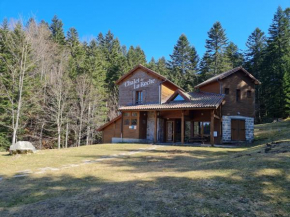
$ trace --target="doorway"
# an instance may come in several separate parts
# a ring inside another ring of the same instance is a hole
[[[245,120],[233,119],[231,121],[231,139],[234,141],[245,141]]]

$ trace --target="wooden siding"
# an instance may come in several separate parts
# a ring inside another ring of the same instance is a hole
[[[134,101],[135,91],[144,91],[143,98],[143,103],[159,103],[159,86],[162,81],[161,80],[157,78],[152,76],[146,72],[141,70],[142,69],[137,69],[133,74],[129,76],[125,79],[119,84],[119,105],[122,106],[130,105],[134,104]],[[134,79],[138,79],[142,80],[146,82],[150,79],[154,79],[154,83],[150,84],[146,86],[140,87],[134,89],[134,85],[126,86],[125,87],[125,83],[128,81],[133,81]]]
[[[112,138],[115,137],[116,137],[120,138],[121,136],[121,125],[122,119],[120,119],[106,127],[103,131],[103,143],[110,143],[112,142]]]
[[[220,94],[220,83],[216,81],[217,82],[210,83],[204,86],[200,87],[200,90],[206,92],[215,93]]]
[[[169,98],[175,91],[169,88],[163,84],[161,86],[161,101],[162,103],[166,101],[165,100]]]
[[[237,72],[222,80],[222,86],[223,94],[225,89],[225,88],[229,88],[229,94],[225,96],[225,100],[222,107],[222,115],[238,115],[250,117],[254,117],[255,115],[255,85],[251,79],[242,72]],[[241,96],[240,101],[236,102],[236,90],[239,89],[241,94]],[[251,91],[251,96],[249,99],[247,96],[247,91]]]

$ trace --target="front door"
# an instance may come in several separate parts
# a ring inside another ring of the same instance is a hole
[[[167,121],[166,124],[166,142],[173,142],[174,137],[173,139],[174,132],[173,134],[174,130],[174,122],[172,121]]]
[[[231,122],[231,136],[233,141],[244,141],[245,139],[245,120],[232,119]]]

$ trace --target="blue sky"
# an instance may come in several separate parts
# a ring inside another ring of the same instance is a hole
[[[65,33],[70,27],[74,27],[78,30],[81,40],[86,40],[96,36],[101,32],[105,33],[110,30],[118,37],[122,45],[131,46],[140,45],[145,52],[147,59],[150,60],[152,56],[157,59],[163,55],[168,59],[179,36],[183,33],[187,36],[191,44],[195,46],[201,57],[205,50],[205,41],[207,37],[207,33],[215,21],[220,21],[230,41],[233,41],[241,49],[245,49],[245,44],[248,37],[257,26],[267,33],[269,26],[272,22],[273,16],[279,5],[283,8],[290,7],[290,0],[243,0],[239,1],[231,0],[195,0],[187,1],[183,0],[173,1],[169,0],[165,1],[158,0],[152,1],[123,1],[113,0],[109,1],[77,0],[64,1],[58,0],[43,1],[39,0],[13,0],[0,0],[0,19],[7,18],[17,18],[21,17],[27,20],[30,16],[34,16],[40,21],[42,19],[50,23],[52,18],[55,14],[63,21]]]

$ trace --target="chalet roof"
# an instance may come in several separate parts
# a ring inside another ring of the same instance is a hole
[[[187,93],[184,93],[189,96],[190,100],[178,101],[172,101],[161,104],[146,104],[136,105],[126,106],[122,106],[118,109],[121,111],[136,110],[158,110],[185,109],[206,108],[211,108],[216,109],[222,102],[224,98],[224,94],[219,94],[203,92],[191,92]]]
[[[107,127],[108,126],[120,119],[122,116],[122,114],[120,115],[108,122],[103,125],[97,129],[97,131],[101,131]]]
[[[150,73],[152,76],[157,78],[161,80],[165,83],[166,82],[175,87],[178,89],[180,89],[184,91],[183,89],[165,77],[154,71],[140,64],[136,66],[131,70],[125,74],[115,82],[118,85],[125,79],[129,77],[132,74],[138,69],[141,69],[148,73]]]
[[[254,84],[261,84],[260,81],[255,78],[255,77],[242,67],[240,66],[241,67],[237,67],[228,71],[222,73],[210,78],[207,80],[195,86],[195,88],[197,88],[213,82],[216,81],[221,80],[231,75],[232,74],[241,70],[242,71],[248,76],[256,83]]]

